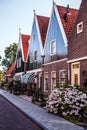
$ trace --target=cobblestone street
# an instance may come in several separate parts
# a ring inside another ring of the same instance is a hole
[[[25,116],[15,107],[3,98],[0,96],[0,130],[43,130],[38,126],[33,122],[34,121],[28,120],[30,119]]]

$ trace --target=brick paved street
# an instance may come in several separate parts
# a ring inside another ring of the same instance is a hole
[[[6,100],[0,96],[0,130],[43,130],[33,122],[30,120],[25,116],[15,107]]]

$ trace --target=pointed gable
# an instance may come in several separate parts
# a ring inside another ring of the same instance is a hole
[[[39,28],[42,41],[43,46],[44,48],[44,45],[46,37],[48,27],[49,19],[48,17],[42,16],[37,15],[37,17]]]
[[[14,61],[7,71],[6,70],[5,76],[10,76],[11,74],[14,70],[16,65],[16,61]]]
[[[30,36],[29,35],[21,34],[22,44],[23,49],[22,47],[23,51],[23,56],[25,63],[27,60],[27,58],[29,46],[28,40],[29,42]]]
[[[69,8],[69,12],[66,17],[67,17],[67,21],[65,21],[64,16],[66,12],[66,7],[58,6],[57,4],[57,9],[59,13],[62,24],[65,31],[67,37],[69,37],[69,35],[70,35],[73,28],[75,22],[78,14],[78,10],[76,9]]]

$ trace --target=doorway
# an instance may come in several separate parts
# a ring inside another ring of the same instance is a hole
[[[80,63],[78,62],[74,63],[72,63],[71,66],[71,85],[80,85]]]

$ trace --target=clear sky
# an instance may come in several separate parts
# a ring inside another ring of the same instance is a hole
[[[7,47],[14,42],[18,43],[19,33],[19,28],[21,28],[21,33],[25,34],[29,34],[31,33],[33,17],[33,12],[34,8],[36,10],[36,14],[41,15],[47,16],[50,17],[51,13],[53,0],[4,0],[0,0],[0,55],[3,56],[4,56],[4,51],[6,46]],[[68,3],[69,5],[69,6],[73,8],[77,8],[78,9],[81,3],[81,0],[54,0],[55,1],[57,5],[67,6]]]

